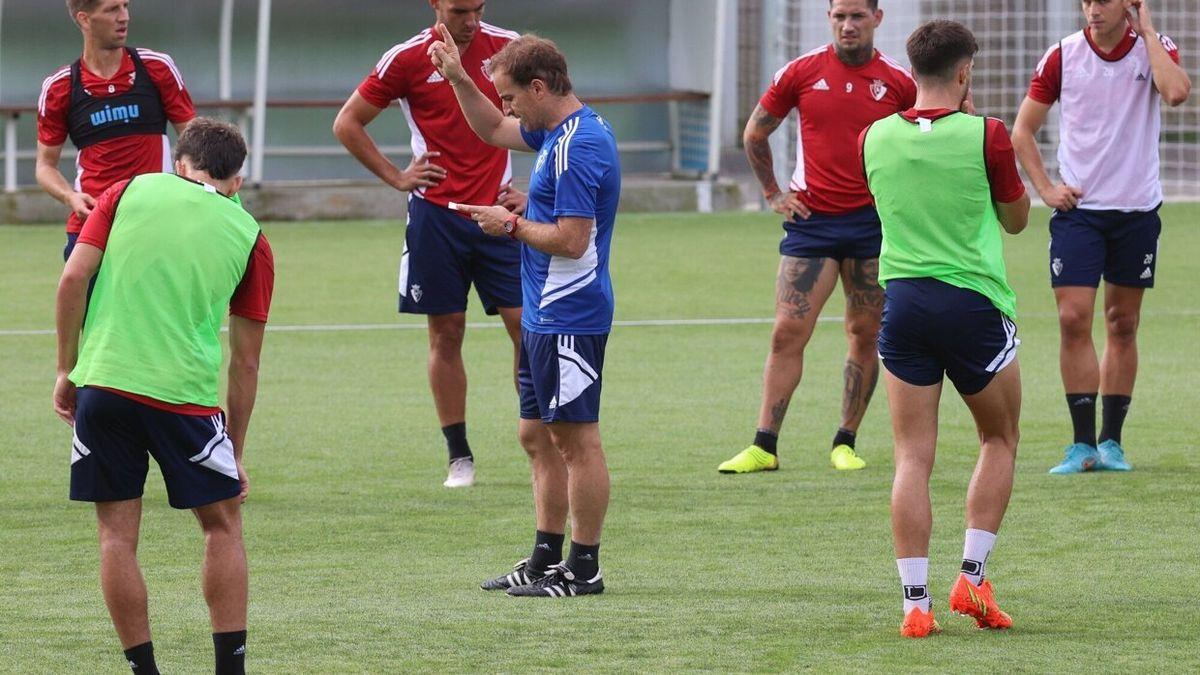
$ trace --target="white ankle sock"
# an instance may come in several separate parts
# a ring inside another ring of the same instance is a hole
[[[912,608],[918,607],[927,613],[930,609],[930,598],[927,591],[928,565],[928,557],[922,558],[909,558],[897,559],[897,566],[901,579],[904,595],[903,610],[906,615]]]
[[[996,540],[996,534],[978,529],[966,529],[963,558],[961,570],[973,584],[979,585],[985,574],[985,567]]]

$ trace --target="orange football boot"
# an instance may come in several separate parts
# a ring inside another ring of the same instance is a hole
[[[940,626],[934,618],[932,610],[925,612],[918,607],[914,607],[905,616],[900,632],[903,637],[914,638],[922,638],[941,632]]]
[[[1011,617],[1000,609],[994,598],[994,590],[989,580],[985,578],[978,587],[971,583],[965,574],[960,574],[950,594],[949,605],[952,612],[973,617],[979,629],[1009,629],[1013,624]]]

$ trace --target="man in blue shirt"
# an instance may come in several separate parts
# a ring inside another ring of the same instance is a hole
[[[620,190],[620,169],[615,139],[608,124],[573,94],[564,56],[551,41],[527,35],[511,42],[491,59],[489,72],[504,105],[504,113],[494,107],[463,70],[456,46],[445,26],[437,26],[444,39],[428,48],[432,61],[452,88],[472,129],[488,144],[538,154],[532,173],[525,218],[499,207],[450,204],[452,208],[469,214],[486,234],[511,237],[522,242],[522,342],[518,375],[521,402],[520,441],[531,459],[536,517],[534,554],[518,563],[513,572],[482,583],[484,590],[502,590],[516,596],[569,597],[604,591],[598,559],[599,539],[609,499],[610,482],[598,428],[602,369],[605,346],[612,321],[614,302],[608,266],[612,234]],[[561,554],[568,512],[571,518],[571,548],[565,562]]]

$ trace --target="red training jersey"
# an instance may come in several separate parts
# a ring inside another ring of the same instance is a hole
[[[267,322],[273,293],[274,277],[273,253],[264,235],[260,232],[250,256],[244,275],[230,300],[230,313],[253,321]],[[117,207],[130,179],[126,179],[116,183],[100,195],[79,236],[77,243],[90,245],[104,251],[116,216]],[[113,389],[106,390],[155,408],[180,414],[206,416],[218,413],[221,409],[191,404],[173,404],[137,394]]]
[[[399,101],[410,128],[412,152],[416,158],[427,152],[441,152],[432,162],[447,170],[447,177],[436,186],[415,189],[415,194],[439,206],[447,207],[450,202],[483,205],[496,203],[500,188],[511,180],[511,165],[509,151],[485,144],[471,129],[462,112],[452,88],[434,67],[427,53],[428,46],[441,38],[434,29],[426,29],[407,41],[393,47],[379,60],[373,72],[364,79],[356,91],[367,101],[378,108],[386,108],[395,100]],[[488,72],[491,57],[519,34],[482,22],[471,43],[461,54],[463,67],[482,92],[500,109],[502,104]]]
[[[872,59],[862,66],[851,67],[840,60],[833,45],[829,44],[801,56],[779,70],[759,103],[765,111],[778,118],[785,118],[795,108],[799,115],[796,166],[789,189],[800,193],[801,198],[813,211],[826,214],[842,214],[868,206],[873,203],[855,151],[858,135],[873,122],[911,107],[916,99],[916,83],[905,68],[876,50]]]
[[[114,183],[146,173],[170,172],[172,168],[170,145],[166,135],[134,135],[102,141],[81,150],[76,161],[75,190],[97,198]],[[38,102],[38,142],[51,147],[62,146],[68,140],[68,116],[71,97],[71,65],[59,69],[44,80]],[[186,123],[195,117],[195,109],[180,72],[169,55],[138,47],[137,53],[158,92],[168,120],[173,123]],[[102,78],[94,73],[81,61],[80,73],[82,85],[89,96],[103,98],[124,93],[132,87],[135,76],[135,65],[129,53],[125,52],[121,65],[112,78]],[[67,233],[79,233],[84,221],[72,212],[68,217],[66,227]]]
[[[986,169],[993,200],[1000,203],[1011,203],[1019,199],[1025,194],[1026,190],[1017,169],[1015,152],[1007,129],[1002,120],[988,117],[985,124],[984,155]],[[916,124],[919,117],[933,121],[957,112],[946,108],[935,109],[910,109],[900,113],[906,120]],[[858,159],[860,173],[865,165],[863,151],[867,129],[860,133],[858,140]]]

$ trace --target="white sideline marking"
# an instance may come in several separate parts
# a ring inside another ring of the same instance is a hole
[[[425,330],[427,324],[415,323],[396,323],[392,324],[322,324],[300,325],[268,325],[266,331],[271,332],[343,332]],[[613,321],[613,327],[661,327],[686,326],[753,325],[774,323],[774,317],[760,318],[657,319]],[[27,330],[0,330],[0,337],[37,336],[55,335],[54,329],[31,329]],[[1200,310],[1182,310],[1144,311],[1141,316],[1200,316]],[[501,321],[469,322],[465,325],[472,329],[496,329],[505,327]],[[1057,313],[1025,313],[1020,318],[1044,319],[1057,317]],[[843,316],[827,315],[818,317],[819,323],[839,323],[843,321]],[[227,332],[228,328],[223,328],[221,332]]]

